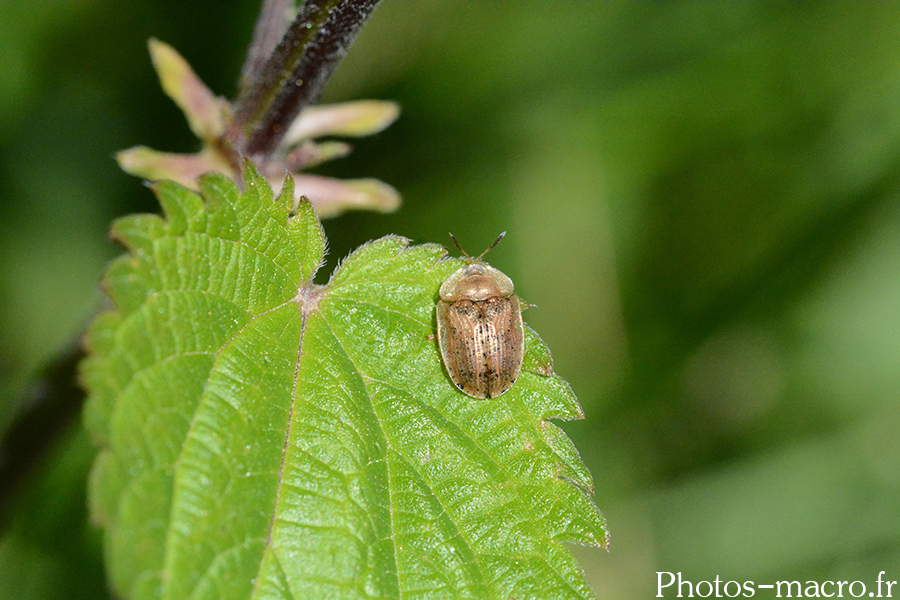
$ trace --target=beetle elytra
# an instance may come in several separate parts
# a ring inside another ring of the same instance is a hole
[[[452,273],[440,287],[436,311],[437,334],[440,352],[451,381],[465,394],[478,399],[496,398],[511,388],[520,374],[524,351],[524,331],[520,302],[514,291],[513,281],[505,274],[480,260],[504,238],[505,232],[477,258],[473,258],[464,251],[454,236],[450,234],[455,245],[469,259],[469,264]]]

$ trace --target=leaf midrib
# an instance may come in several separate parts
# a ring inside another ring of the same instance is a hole
[[[261,575],[266,555],[266,551],[270,549],[275,522],[278,516],[278,507],[284,482],[284,468],[292,430],[297,399],[297,389],[300,364],[303,353],[303,348],[309,314],[301,310],[301,331],[294,371],[294,379],[291,394],[291,399],[285,431],[285,435],[279,468],[278,481],[274,497],[274,501],[263,552],[260,558],[260,564],[257,572],[257,576],[250,597],[255,599],[262,581]],[[277,553],[273,553],[280,568],[283,572]],[[297,301],[292,300],[285,304]]]

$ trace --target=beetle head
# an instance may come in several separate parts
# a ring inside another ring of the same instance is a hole
[[[469,300],[475,302],[483,301],[493,297],[509,298],[514,292],[514,285],[510,278],[500,271],[482,262],[481,258],[501,241],[507,232],[503,232],[491,246],[480,255],[474,258],[469,255],[463,250],[453,234],[450,235],[456,246],[468,259],[470,264],[459,269],[444,281],[440,288],[439,293],[441,300],[448,302],[455,302],[461,300]]]

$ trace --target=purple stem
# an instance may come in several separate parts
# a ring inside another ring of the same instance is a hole
[[[319,98],[328,79],[355,39],[359,31],[380,0],[308,0],[300,9],[297,16],[259,74],[255,83],[250,84],[237,100],[236,121],[242,129],[245,141],[242,146],[247,156],[264,156],[274,150],[291,123],[303,108],[313,103]]]

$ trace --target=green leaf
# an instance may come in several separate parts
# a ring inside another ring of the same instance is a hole
[[[91,352],[81,371],[90,395],[84,419],[100,451],[93,470],[89,496],[93,518],[104,526],[108,573],[115,592],[125,598],[593,598],[564,541],[605,546],[606,525],[590,498],[592,480],[569,440],[548,418],[581,418],[582,412],[567,384],[553,374],[549,353],[535,333],[527,330],[525,366],[516,386],[499,398],[482,402],[463,395],[448,381],[434,338],[434,310],[439,284],[463,263],[436,245],[410,246],[406,239],[391,236],[368,244],[348,257],[325,287],[311,282],[325,252],[325,237],[309,203],[294,204],[290,180],[275,200],[266,181],[248,164],[243,193],[224,176],[208,175],[201,183],[202,198],[175,183],[154,186],[166,217],[133,216],[116,221],[112,232],[130,251],[111,265],[104,283],[116,309],[97,318],[87,339]]]

